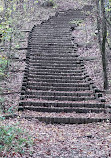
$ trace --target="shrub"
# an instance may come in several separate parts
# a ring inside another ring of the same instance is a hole
[[[4,125],[6,126],[2,125],[0,127],[0,157],[7,157],[5,156],[10,155],[12,157],[17,154],[21,155],[24,154],[25,150],[26,150],[31,146],[33,142],[29,136],[23,131],[19,128],[13,125],[14,126]]]

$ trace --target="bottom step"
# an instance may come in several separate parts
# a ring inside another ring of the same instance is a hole
[[[103,113],[99,114],[92,113],[80,115],[75,113],[70,113],[72,114],[68,113],[66,114],[62,113],[56,114],[58,113],[48,114],[50,113],[35,112],[25,111],[21,113],[21,118],[30,119],[37,119],[42,122],[44,122],[48,124],[85,124],[89,123],[98,122],[106,121],[108,120],[108,116],[107,115]]]

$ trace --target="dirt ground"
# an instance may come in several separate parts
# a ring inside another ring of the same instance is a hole
[[[23,158],[32,158],[30,157],[37,158],[111,158],[111,128],[110,130],[111,124],[109,123],[93,123],[86,125],[50,125],[52,124],[47,125],[36,120],[29,120],[17,118],[18,119],[13,119],[5,120],[1,123],[6,124],[18,124],[18,126],[24,129],[27,129],[31,136],[34,141],[34,146],[27,150],[26,154],[21,157]],[[72,32],[72,36],[76,37],[77,43],[81,45],[78,49],[78,53],[81,57],[85,59],[85,64],[86,70],[89,75],[92,79],[94,83],[99,89],[103,89],[102,69],[101,62],[101,57],[98,44],[97,43],[97,37],[95,34],[96,27],[95,12],[96,11],[92,10],[88,17],[81,23],[77,29]],[[21,51],[16,51],[15,56],[20,60],[14,60],[10,65],[10,69],[9,74],[6,80],[0,83],[0,87],[2,87],[2,92],[10,94],[1,96],[5,98],[4,106],[12,112],[15,113],[17,109],[19,101],[20,95],[20,91],[22,83],[23,75],[23,71],[25,67],[25,63],[23,59],[25,59],[26,49]],[[24,19],[28,17],[23,17],[22,23],[24,20],[21,30],[31,30],[34,25],[39,24],[44,20],[49,18],[49,16],[54,16],[56,12],[62,10],[66,10],[75,8],[82,8],[86,4],[93,4],[91,0],[84,0],[84,4],[82,0],[55,0],[56,4],[56,8],[45,8],[38,5],[36,6],[34,14],[31,13],[28,21]],[[27,41],[28,33],[24,33],[24,37],[25,42],[20,43],[20,47],[27,47]],[[110,93],[104,97],[107,99],[107,103],[110,104],[111,100]],[[109,81],[110,79],[110,61],[108,61],[109,66],[108,69]],[[15,158],[21,158],[20,155],[15,155]],[[31,151],[31,154],[28,152]],[[109,50],[106,51],[109,52]]]

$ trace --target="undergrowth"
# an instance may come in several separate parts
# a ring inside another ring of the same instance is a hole
[[[9,63],[9,62],[6,57],[2,56],[0,56],[0,80],[4,79],[6,77],[6,73],[5,73],[8,65]]]
[[[28,136],[27,132],[21,129],[16,125],[18,124],[14,125],[2,125],[1,123],[0,128],[0,157],[6,158],[9,157],[19,156],[23,157],[21,156],[26,152],[31,152],[30,149],[31,145],[32,147],[33,141],[29,135]]]

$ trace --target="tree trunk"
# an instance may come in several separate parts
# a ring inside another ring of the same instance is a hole
[[[103,72],[104,85],[104,89],[107,90],[108,88],[108,82],[107,71],[107,67],[106,69],[107,65],[106,58],[105,46],[106,44],[107,30],[106,22],[105,13],[104,0],[101,0],[101,4],[102,16],[102,46],[101,50],[102,58]]]
[[[100,0],[96,0],[96,4],[97,12],[97,22],[98,36],[98,40],[100,48],[100,52],[101,51],[102,43],[101,38],[101,34],[100,30],[101,28],[100,24],[101,20],[100,14],[99,10],[100,12],[99,1]]]

